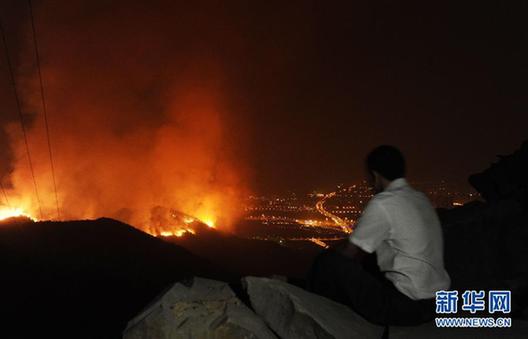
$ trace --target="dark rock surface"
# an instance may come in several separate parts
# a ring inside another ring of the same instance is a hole
[[[528,180],[528,142],[525,142],[520,149],[508,156],[503,156],[483,172],[470,176],[469,181],[482,196],[483,201],[476,201],[455,209],[439,211],[444,231],[445,243],[445,265],[452,279],[452,289],[464,290],[471,289],[512,289],[512,302],[516,308],[512,311],[514,316],[523,316],[523,312],[528,306]]]
[[[265,324],[263,320],[240,301],[226,283],[200,278],[195,278],[187,284],[177,283],[164,293],[140,314],[129,322],[123,336],[124,339],[198,338],[249,338],[270,339],[277,338]]]
[[[244,281],[251,304],[256,313],[263,318],[270,328],[282,338],[294,339],[309,338],[380,338],[383,332],[383,327],[369,323],[349,308],[333,301],[306,291],[297,287],[278,280],[264,278],[246,277]]]
[[[528,201],[528,141],[527,139],[517,151],[509,155],[498,155],[499,160],[494,163],[487,169],[480,173],[474,174],[469,177],[469,182],[482,196],[486,201],[492,203],[496,201],[513,199],[522,201],[525,205]]]
[[[195,278],[187,283],[181,282],[175,284],[129,322],[123,336],[124,339],[193,338],[280,338],[288,339],[307,338],[380,338],[384,328],[369,323],[347,307],[284,282],[267,278],[245,277],[243,283],[252,309],[243,304],[226,283],[200,278]]]
[[[528,248],[526,244],[528,240],[528,215],[519,202],[512,200],[503,200],[492,204],[484,203],[475,203],[452,210],[442,214],[445,242],[445,257],[446,267],[452,278],[453,288],[465,289],[472,288],[492,288],[506,280],[517,279],[522,279],[528,275]]]

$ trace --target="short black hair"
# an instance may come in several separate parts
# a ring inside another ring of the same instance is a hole
[[[388,145],[382,145],[377,147],[368,154],[366,158],[366,165],[368,170],[372,175],[374,170],[388,180],[393,180],[404,177],[406,172],[406,168],[404,156],[398,148]]]

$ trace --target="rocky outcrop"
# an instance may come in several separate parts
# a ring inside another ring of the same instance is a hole
[[[195,278],[187,284],[176,283],[136,317],[129,322],[123,336],[126,339],[213,338],[248,338],[271,339],[276,337],[259,317],[240,301],[226,283],[207,279]]]
[[[504,155],[498,156],[499,160],[494,163],[487,169],[479,173],[471,175],[469,179],[470,184],[478,191],[487,202],[493,202],[501,200],[506,200],[510,199],[521,200],[526,203],[528,199],[528,166],[528,141],[525,141],[519,149],[510,155]]]
[[[248,297],[254,312],[240,300],[226,283],[196,277],[188,283],[176,283],[136,317],[130,321],[122,336],[126,339],[215,338],[285,338],[290,339],[303,338],[380,338],[384,328],[369,323],[347,307],[284,282],[265,278],[248,277],[243,279],[243,283]]]
[[[452,279],[453,289],[488,289],[501,287],[502,282],[506,280],[525,279],[528,275],[528,267],[525,262],[528,258],[528,249],[525,244],[528,240],[528,214],[519,202],[514,200],[503,200],[492,203],[475,203],[441,213],[445,242],[445,265]]]
[[[476,201],[455,209],[439,211],[445,238],[445,265],[452,279],[451,289],[463,290],[474,289],[512,289],[513,316],[520,316],[528,307],[528,249],[526,245],[528,238],[528,140],[520,148],[510,155],[502,156],[487,169],[469,177],[469,181],[480,194],[484,201]]]
[[[282,338],[294,339],[299,338],[380,338],[383,332],[383,327],[371,324],[347,307],[325,298],[308,292],[300,288],[281,281],[263,278],[247,277],[244,281],[251,305],[257,314],[263,318],[270,328]]]

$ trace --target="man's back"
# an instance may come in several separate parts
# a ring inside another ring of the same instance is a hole
[[[408,184],[405,179],[401,178],[395,180],[382,192],[374,196],[369,203],[362,216],[355,231],[351,234],[350,241],[370,253],[375,251],[380,269],[388,279],[392,281],[397,289],[413,299],[420,299],[433,298],[435,291],[449,288],[450,280],[443,263],[443,241],[441,227],[435,211],[424,194],[413,189]]]

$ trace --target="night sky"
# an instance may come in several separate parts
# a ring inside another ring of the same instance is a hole
[[[363,158],[370,149],[379,144],[388,143],[399,146],[408,158],[410,178],[417,180],[442,180],[464,182],[469,174],[486,168],[496,155],[511,153],[527,138],[528,110],[527,90],[528,62],[528,6],[526,2],[503,1],[494,3],[452,1],[401,3],[397,1],[317,1],[246,1],[184,2],[180,5],[165,1],[153,1],[140,5],[127,1],[115,1],[111,6],[102,1],[34,1],[37,20],[45,45],[47,21],[55,15],[63,21],[65,29],[97,29],[97,18],[112,16],[115,21],[116,39],[132,39],[145,29],[148,33],[174,37],[174,48],[160,52],[155,48],[144,49],[145,60],[156,64],[159,52],[164,54],[163,60],[185,56],[191,59],[213,60],[220,65],[228,87],[230,133],[226,136],[235,147],[237,156],[249,169],[250,184],[255,192],[307,191],[314,189],[327,189],[340,182],[349,182],[363,178]],[[20,54],[27,27],[27,8],[18,1],[1,0],[0,17],[10,40],[13,55]],[[4,58],[2,57],[0,85],[0,120],[2,124],[16,119]],[[9,150],[4,135],[0,140],[0,169],[5,173],[9,168]],[[42,49],[45,64],[59,61],[45,57],[46,45]],[[95,56],[98,45],[85,46]],[[112,36],[115,32],[105,26],[104,35]],[[100,52],[102,59],[111,53],[111,49]]]

